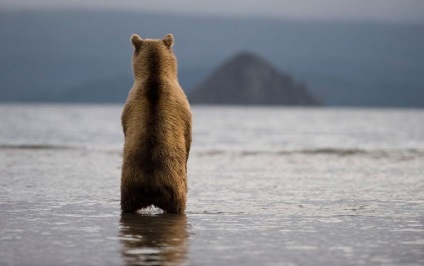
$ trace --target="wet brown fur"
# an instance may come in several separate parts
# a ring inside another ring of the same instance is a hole
[[[135,48],[133,58],[134,84],[130,92],[123,110],[121,119],[125,138],[121,182],[121,208],[123,212],[133,212],[151,205],[156,206],[169,213],[184,213],[186,205],[187,183],[187,163],[191,142],[191,112],[186,96],[178,83],[176,58],[172,50],[173,36],[169,34],[161,40],[142,39],[137,35],[132,35],[131,40]]]

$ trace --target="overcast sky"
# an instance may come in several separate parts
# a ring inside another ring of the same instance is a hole
[[[207,1],[195,0],[119,0],[0,0],[0,8],[36,8],[40,9],[49,8],[88,8],[151,11],[181,14],[188,14],[230,16],[287,18],[306,19],[321,19],[332,20],[336,19],[359,20],[387,21],[396,22],[424,22],[424,0],[255,0],[234,1],[228,0],[211,0]]]

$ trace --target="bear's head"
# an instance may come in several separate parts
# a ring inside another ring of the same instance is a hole
[[[131,37],[131,41],[134,46],[133,61],[133,70],[135,79],[142,79],[152,75],[165,75],[172,78],[177,75],[177,65],[176,58],[172,50],[174,39],[172,34],[168,34],[162,39],[142,39],[138,34],[133,34]]]

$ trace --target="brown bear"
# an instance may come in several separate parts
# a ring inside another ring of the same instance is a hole
[[[191,143],[191,130],[192,116],[187,98],[178,82],[177,75],[177,61],[172,49],[174,39],[172,34],[166,35],[162,40],[150,39],[143,39],[135,34],[130,37],[134,48],[132,63],[134,75],[134,83],[124,106],[121,119],[125,138],[121,182],[121,212],[135,212],[140,209],[153,205],[169,213],[184,213],[186,205],[187,183],[187,164]]]

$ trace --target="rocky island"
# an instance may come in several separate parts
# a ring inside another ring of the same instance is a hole
[[[218,104],[241,105],[321,105],[321,102],[313,95],[308,90],[305,85],[297,83],[288,75],[281,73],[273,66],[263,58],[253,53],[243,52],[235,56],[223,64],[201,83],[188,94],[189,102],[195,104]]]

